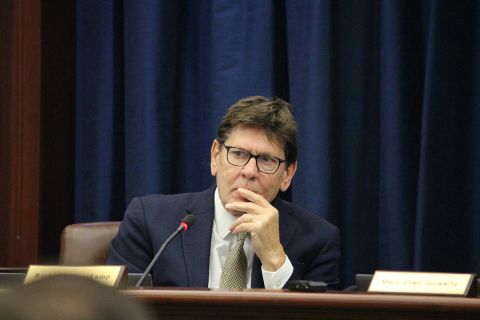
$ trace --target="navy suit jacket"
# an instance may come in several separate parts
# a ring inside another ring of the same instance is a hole
[[[127,209],[117,235],[112,241],[107,264],[126,265],[130,273],[143,273],[164,241],[179,225],[180,220],[188,213],[196,215],[196,223],[187,231],[180,234],[179,239],[174,239],[159,258],[152,270],[153,286],[208,287],[210,247],[214,213],[214,196],[215,186],[202,192],[171,195],[151,195],[132,199]],[[322,218],[278,197],[271,204],[279,210],[280,232],[280,239],[285,251],[293,265],[294,271],[290,280],[309,280],[324,281],[331,285],[338,284],[338,265],[340,253],[339,229]],[[252,268],[252,288],[264,288],[260,260],[255,255]]]

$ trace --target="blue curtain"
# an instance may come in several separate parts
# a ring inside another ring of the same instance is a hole
[[[299,126],[299,168],[290,191],[284,196],[339,225],[343,241],[341,275],[344,285],[352,284],[355,273],[370,273],[377,269],[473,272],[480,255],[480,1],[404,1],[241,0],[163,1],[155,0],[97,1],[77,0],[75,217],[76,221],[121,220],[126,206],[133,196],[155,193],[173,193],[202,190],[214,182],[209,170],[209,150],[219,122],[226,109],[238,99],[251,95],[277,96],[292,102]]]

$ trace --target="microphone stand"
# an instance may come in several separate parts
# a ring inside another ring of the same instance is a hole
[[[166,247],[171,241],[174,238],[182,231],[185,230],[185,227],[182,223],[167,239],[160,248],[151,262],[144,272],[141,277],[136,284],[135,287],[138,288],[140,287],[149,273],[160,256],[165,249]]]

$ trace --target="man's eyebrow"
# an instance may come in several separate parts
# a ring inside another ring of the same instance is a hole
[[[280,158],[280,156],[273,155],[273,151],[268,151],[264,152],[254,153],[250,150],[246,149],[247,148],[232,145],[228,145],[228,146],[239,149],[243,150],[252,154],[253,155],[257,155],[268,156],[276,158]]]

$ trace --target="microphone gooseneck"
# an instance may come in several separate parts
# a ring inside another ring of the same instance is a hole
[[[181,220],[180,224],[177,228],[165,241],[159,249],[154,257],[138,281],[135,286],[136,288],[140,287],[151,270],[156,262],[167,246],[180,232],[188,230],[196,221],[196,217],[192,214],[188,214]]]

